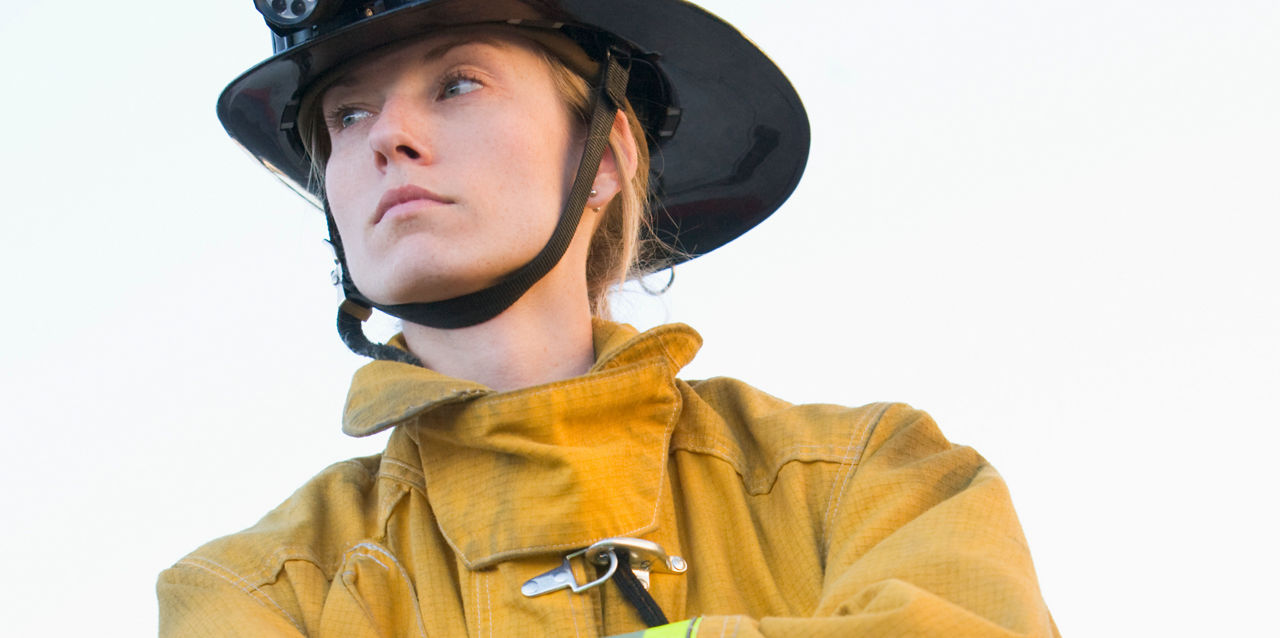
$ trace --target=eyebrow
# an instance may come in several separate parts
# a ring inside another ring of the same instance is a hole
[[[497,38],[490,36],[478,35],[456,35],[446,39],[422,54],[421,59],[425,62],[430,62],[443,57],[455,48],[472,44],[484,44],[496,48],[506,44]],[[356,85],[357,81],[352,78],[352,74],[348,71],[325,87],[325,92],[333,88],[348,88]]]

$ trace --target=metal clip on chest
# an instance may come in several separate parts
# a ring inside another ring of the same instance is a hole
[[[633,573],[643,586],[645,590],[649,589],[651,571],[678,574],[687,571],[687,563],[679,556],[668,556],[663,548],[656,543],[641,539],[625,537],[615,537],[599,541],[586,548],[566,555],[561,565],[529,580],[520,588],[525,597],[533,597],[567,588],[577,594],[602,584],[611,578],[617,569],[619,561],[616,552],[625,551],[629,554],[629,563]],[[572,560],[581,556],[586,563],[606,568],[605,573],[596,579],[583,584],[578,584],[572,566]]]

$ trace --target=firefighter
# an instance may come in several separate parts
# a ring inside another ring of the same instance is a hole
[[[878,404],[854,408],[788,404],[732,378],[690,382],[677,377],[702,342],[692,328],[674,323],[642,333],[609,319],[608,292],[622,282],[706,254],[755,226],[785,202],[803,173],[810,139],[804,107],[782,72],[744,36],[711,14],[681,0],[254,0],[271,30],[276,54],[231,82],[218,101],[218,115],[235,141],[325,214],[344,300],[338,312],[338,333],[350,349],[373,359],[353,379],[342,428],[355,437],[393,429],[383,454],[328,467],[250,529],[213,541],[184,558],[159,577],[162,636],[618,635],[646,631],[670,636],[1056,635],[1003,481],[975,451],[948,443],[927,415],[903,405]],[[370,342],[361,327],[374,308],[403,320],[403,332],[387,343]],[[760,339],[777,339],[805,325],[799,316],[794,326],[760,326]]]

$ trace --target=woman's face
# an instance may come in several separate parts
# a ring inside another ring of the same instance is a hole
[[[395,48],[358,63],[326,90],[320,102],[332,149],[326,165],[325,187],[353,279],[365,295],[383,304],[436,301],[488,287],[532,258],[550,237],[568,193],[581,151],[580,134],[541,54],[525,40],[496,31],[444,33]]]

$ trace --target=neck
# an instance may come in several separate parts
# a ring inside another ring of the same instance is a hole
[[[590,310],[586,300],[585,289],[567,291],[544,280],[536,285],[512,306],[496,317],[484,323],[460,329],[439,329],[406,322],[403,334],[409,348],[428,368],[449,376],[479,382],[500,392],[557,381],[586,373],[595,360]]]

